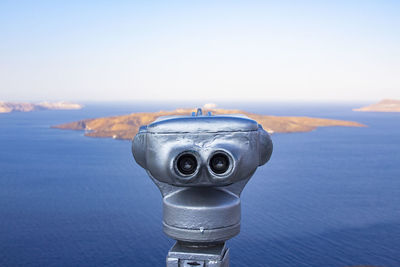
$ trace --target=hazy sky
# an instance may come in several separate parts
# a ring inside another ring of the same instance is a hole
[[[64,1],[2,1],[0,3],[0,100],[16,101],[67,100],[73,101],[136,100],[195,100],[214,101],[231,100],[242,101],[323,100],[327,101],[350,100],[378,100],[382,98],[400,98],[400,1],[175,1]]]

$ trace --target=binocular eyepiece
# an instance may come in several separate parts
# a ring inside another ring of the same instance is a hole
[[[187,151],[177,156],[175,163],[175,169],[178,175],[185,177],[189,177],[196,174],[198,172],[199,168],[202,164],[202,163],[198,161],[202,159],[198,157],[192,152]],[[208,159],[207,163],[207,168],[211,175],[219,176],[223,176],[228,174],[232,169],[233,164],[233,160],[231,156],[227,153],[223,151],[217,151]]]
[[[209,166],[213,173],[217,175],[222,175],[226,173],[229,169],[230,165],[230,161],[229,158],[226,153],[221,152],[217,152],[219,153],[214,154],[210,160],[209,161]]]
[[[197,160],[195,156],[189,152],[184,152],[182,155],[178,156],[177,160],[176,161],[176,167],[179,174],[183,176],[192,175],[196,172],[198,165]]]

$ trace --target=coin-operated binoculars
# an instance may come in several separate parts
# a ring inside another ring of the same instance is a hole
[[[141,127],[138,133],[134,138],[132,148],[133,155],[138,164],[145,169],[150,177],[159,188],[163,197],[163,227],[165,234],[178,241],[170,250],[167,257],[167,267],[211,266],[216,267],[229,266],[229,251],[225,245],[225,241],[239,234],[241,213],[240,204],[240,194],[248,181],[258,167],[266,163],[270,158],[273,146],[269,134],[255,121],[243,115],[222,115],[214,116],[210,114],[203,116],[200,108],[197,112],[189,116],[175,116],[161,117],[149,125]]]

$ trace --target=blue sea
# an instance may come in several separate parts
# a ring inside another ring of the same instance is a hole
[[[351,120],[366,124],[367,128],[328,127],[305,133],[273,134],[274,152],[269,163],[258,169],[242,193],[242,232],[227,243],[230,248],[231,266],[271,266],[278,267],[371,265],[376,266],[400,266],[400,113],[363,113],[350,111],[361,104],[354,104],[237,103],[224,103],[222,108],[238,108],[262,114],[307,116]],[[161,196],[157,188],[132,158],[129,141],[83,137],[83,132],[53,129],[49,126],[86,118],[125,114],[140,111],[153,111],[175,109],[182,104],[110,103],[88,103],[84,109],[76,111],[46,111],[23,113],[0,114],[0,266],[164,266],[166,254],[174,242],[163,234]]]

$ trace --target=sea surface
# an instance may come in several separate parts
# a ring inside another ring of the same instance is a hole
[[[240,235],[227,242],[230,248],[231,266],[270,266],[279,267],[368,265],[400,267],[400,113],[358,113],[350,110],[360,104],[329,104],[261,103],[252,104],[226,103],[220,107],[242,109],[263,114],[308,116],[352,120],[366,124],[367,128],[326,127],[307,133],[273,134],[274,152],[269,163],[258,169],[242,193],[242,226]],[[84,109],[76,111],[46,111],[23,113],[0,114],[0,266],[164,266],[166,254],[174,242],[163,234],[161,196],[157,188],[132,158],[130,141],[83,137],[83,132],[51,129],[52,125],[83,119],[142,111],[168,110],[183,106],[178,104],[115,103],[111,104],[88,103]]]

